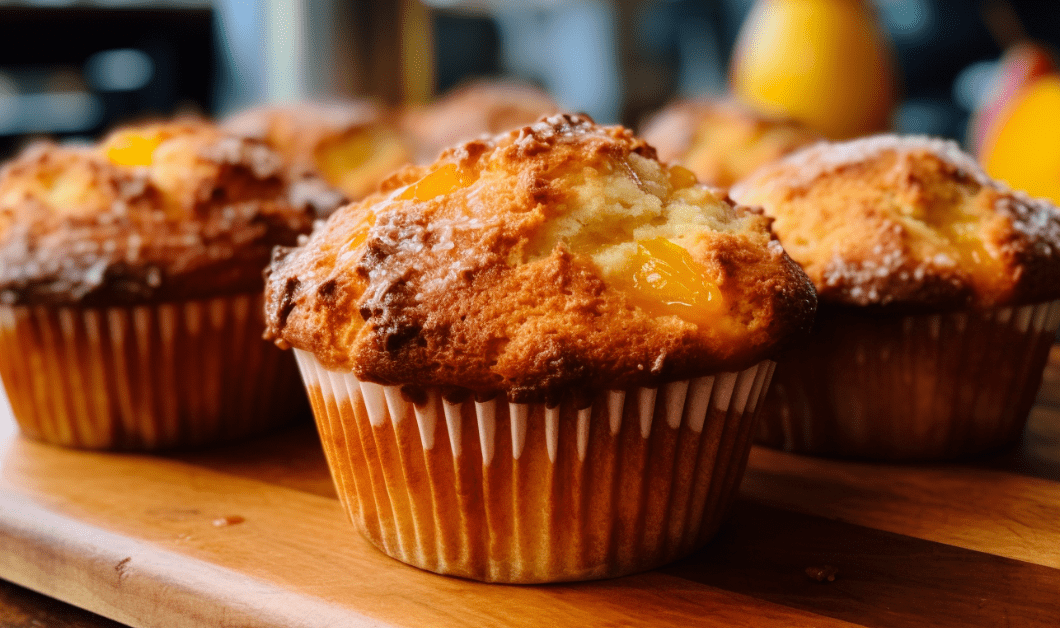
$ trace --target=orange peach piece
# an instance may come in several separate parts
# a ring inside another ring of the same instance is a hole
[[[109,138],[103,148],[104,152],[109,160],[113,163],[120,166],[147,166],[152,164],[154,152],[165,139],[159,134],[144,135],[132,129],[114,134]]]
[[[470,184],[474,181],[469,175],[461,171],[456,164],[451,163],[442,166],[428,174],[418,181],[411,185],[396,198],[400,200],[426,201],[452,192]]]
[[[1054,74],[1040,79],[1020,91],[987,132],[981,157],[984,168],[993,177],[1004,181],[1014,188],[1036,197],[1044,197],[1060,204],[1060,101],[1060,75]]]
[[[633,303],[656,315],[675,315],[687,321],[700,325],[708,326],[724,312],[723,300],[719,287],[706,277],[702,267],[687,250],[663,237],[637,242],[637,250],[630,258],[624,273],[615,280],[616,285],[628,293]]]

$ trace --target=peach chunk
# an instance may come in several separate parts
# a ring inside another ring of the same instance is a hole
[[[427,201],[465,187],[473,182],[473,178],[460,170],[456,164],[449,163],[433,171],[404,190],[397,198],[401,200]]]
[[[627,292],[634,304],[654,315],[674,315],[697,325],[708,325],[723,312],[723,299],[719,287],[705,276],[703,268],[686,249],[664,238],[660,237],[637,242],[636,251],[629,259],[624,272],[614,279],[617,287]]]

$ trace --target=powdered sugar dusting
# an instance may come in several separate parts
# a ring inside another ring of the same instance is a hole
[[[383,302],[385,295],[396,283],[406,281],[414,290],[413,299],[421,303],[433,292],[447,290],[463,282],[462,277],[487,264],[488,257],[480,247],[466,246],[470,242],[499,229],[499,224],[489,224],[480,217],[461,215],[453,217],[435,217],[426,224],[417,220],[410,220],[409,214],[401,212],[387,212],[378,216],[378,223],[369,229],[368,240],[375,247],[386,252],[387,263],[368,266],[369,286],[365,293],[366,303]]]
[[[998,198],[995,204],[995,210],[1009,217],[1013,229],[1031,241],[1039,254],[1054,256],[1060,253],[1060,211],[1046,199],[1035,199],[1022,192],[1011,191]]]
[[[972,156],[964,152],[956,142],[940,138],[918,135],[881,134],[844,142],[819,142],[789,155],[764,167],[747,179],[735,185],[730,192],[733,198],[739,200],[757,188],[773,189],[778,187],[805,188],[821,177],[838,171],[850,166],[869,161],[884,153],[893,152],[902,155],[927,152],[956,168],[959,173],[974,180],[981,185],[999,187],[982,169]]]
[[[886,300],[886,294],[881,294],[880,286],[885,278],[901,269],[905,260],[902,251],[898,249],[883,250],[878,245],[878,259],[849,260],[839,251],[834,252],[832,259],[825,268],[823,276],[823,284],[829,288],[844,287],[851,300],[860,303],[877,303]],[[923,267],[917,270],[923,273]]]

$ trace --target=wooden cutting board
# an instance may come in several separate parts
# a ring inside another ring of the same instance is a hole
[[[9,416],[0,417],[0,577],[129,625],[146,627],[219,626],[304,627],[341,626],[838,626],[901,627],[944,626],[1060,626],[1060,353],[1055,352],[1023,446],[1018,449],[971,465],[892,466],[813,459],[756,448],[732,518],[715,541],[693,557],[654,572],[602,582],[539,586],[490,585],[434,575],[401,564],[376,551],[348,525],[334,494],[314,430],[307,424],[258,441],[196,454],[156,457],[65,451],[20,438]],[[805,571],[829,566],[838,570],[833,581],[817,582]]]

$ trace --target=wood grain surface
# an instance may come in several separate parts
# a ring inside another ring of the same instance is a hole
[[[0,580],[0,626],[7,628],[46,628],[50,627],[75,628],[122,628],[122,625],[95,614],[2,580]]]
[[[1060,619],[1060,354],[1054,356],[1022,446],[966,464],[895,466],[802,457],[759,448],[754,451],[734,514],[717,539],[694,556],[654,572],[601,582],[537,586],[487,585],[423,572],[392,560],[374,549],[348,525],[335,497],[315,432],[309,423],[263,439],[203,452],[154,457],[68,451],[22,439],[7,416],[0,418],[0,578],[130,626],[657,626],[1058,626]],[[115,623],[9,586],[0,590],[0,621],[15,616],[4,625],[62,625],[108,627]],[[807,571],[835,572],[834,580],[818,582]]]

